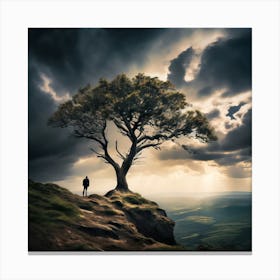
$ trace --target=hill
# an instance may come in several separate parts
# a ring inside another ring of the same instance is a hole
[[[166,212],[158,206],[155,202],[147,200],[140,195],[132,192],[124,193],[113,191],[104,196],[94,194],[84,198],[74,194],[66,189],[54,184],[43,184],[34,182],[29,179],[28,200],[28,243],[29,251],[113,251],[180,250],[181,248],[176,244],[173,233],[175,223],[167,217]]]

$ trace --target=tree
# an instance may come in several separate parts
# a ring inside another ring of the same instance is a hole
[[[205,116],[200,112],[196,110],[190,110],[183,94],[177,91],[173,85],[168,81],[162,81],[158,79],[140,74],[131,79],[123,74],[118,76],[110,82],[100,78],[98,85],[94,87],[89,85],[83,88],[68,101],[60,105],[56,112],[50,117],[48,124],[57,127],[72,127],[75,136],[90,139],[98,144],[99,150],[91,149],[95,154],[113,167],[115,171],[117,179],[117,184],[116,189],[120,191],[128,191],[128,187],[126,176],[132,164],[136,161],[143,150],[150,148],[158,149],[163,142],[185,136],[192,137],[204,142],[217,139]],[[122,162],[118,163],[110,154],[108,148],[108,139],[106,133],[108,122],[112,122],[121,134],[129,139],[130,146],[126,154],[121,153],[118,147],[118,142],[115,140],[115,149]]]

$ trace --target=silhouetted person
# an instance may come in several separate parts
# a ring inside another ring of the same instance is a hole
[[[89,186],[89,180],[87,176],[83,179],[83,185],[84,189],[83,190],[83,196],[87,196],[87,189]]]

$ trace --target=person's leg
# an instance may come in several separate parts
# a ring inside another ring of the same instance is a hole
[[[83,195],[84,197],[85,188],[83,190]]]

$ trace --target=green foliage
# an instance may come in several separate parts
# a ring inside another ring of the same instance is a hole
[[[153,128],[153,133],[150,140],[166,140],[194,133],[196,137],[200,138],[204,141],[215,140],[216,138],[205,116],[198,111],[185,111],[187,104],[184,94],[178,92],[170,82],[161,80],[140,74],[131,79],[124,74],[118,76],[111,82],[101,79],[96,87],[92,87],[88,85],[80,90],[71,100],[61,104],[59,108],[49,120],[49,124],[60,127],[72,126],[77,136],[89,137],[94,136],[102,140],[102,130],[107,120],[113,121],[120,131],[120,132],[129,137],[134,137],[133,133],[137,134],[142,134],[149,129]]]

